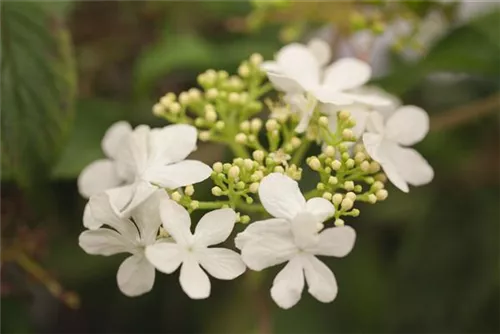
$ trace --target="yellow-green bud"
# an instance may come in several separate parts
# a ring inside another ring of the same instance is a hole
[[[248,159],[244,159],[244,168],[249,171],[253,169],[254,165],[254,162],[250,159],[246,158]]]
[[[349,200],[355,201],[356,199],[356,194],[352,192],[347,192],[349,193],[346,193],[345,197],[351,199]]]
[[[244,132],[248,132],[250,129],[250,122],[248,121],[242,121],[244,122],[240,123],[240,130]]]
[[[180,92],[179,98],[179,102],[184,105],[189,104],[190,100],[189,95],[187,92],[182,92],[181,94]]]
[[[223,193],[222,189],[220,187],[216,186],[214,186],[211,190],[212,194],[217,197],[222,195]]]
[[[271,132],[276,130],[278,126],[278,124],[276,120],[274,119],[269,119],[265,124],[267,131]]]
[[[228,97],[228,101],[233,104],[235,104],[239,103],[240,99],[240,95],[239,94],[235,92],[231,92]]]
[[[212,123],[216,121],[217,119],[217,112],[216,114],[215,110],[205,109],[205,118],[208,122]]]
[[[274,168],[274,172],[280,173],[284,173],[285,171],[283,167],[281,166],[277,166]]]
[[[332,203],[336,205],[338,205],[342,202],[343,198],[343,196],[341,194],[337,193],[332,196]]]
[[[247,64],[243,63],[238,68],[238,73],[241,77],[245,78],[249,76],[250,72],[250,70]]]
[[[192,196],[193,195],[195,191],[194,192],[194,187],[191,185],[187,185],[189,186],[186,186],[184,191],[185,195],[190,196]]]
[[[221,162],[217,162],[213,164],[213,170],[218,173],[224,172],[223,171],[223,164]]]
[[[256,161],[261,162],[263,161],[265,155],[263,151],[261,150],[257,150],[252,153],[252,156]]]
[[[181,110],[181,106],[180,104],[176,102],[172,102],[169,108],[170,112],[174,114],[176,114],[180,112]]]
[[[376,192],[377,201],[378,200],[382,201],[384,200],[388,197],[388,193],[386,189],[381,189]]]
[[[335,153],[335,148],[333,146],[329,145],[325,147],[324,150],[325,155],[331,158],[334,157]]]
[[[258,192],[259,184],[258,182],[253,182],[255,183],[250,184],[249,189],[250,192],[252,193],[256,193]]]
[[[248,224],[250,221],[250,217],[248,215],[244,215],[240,217],[240,222],[243,224]]]
[[[250,126],[252,131],[255,132],[259,132],[262,127],[262,120],[258,118],[255,118],[251,120],[251,122]]]
[[[361,162],[360,167],[361,171],[366,172],[368,172],[370,168],[370,164],[369,162],[365,160],[366,161]]]
[[[247,136],[243,133],[238,133],[235,137],[235,141],[240,144],[243,144],[247,142]]]
[[[215,124],[215,128],[220,131],[224,129],[225,127],[225,122],[223,121],[217,121]]]
[[[355,164],[354,160],[350,158],[346,160],[345,164],[347,168],[353,168]]]
[[[181,200],[182,196],[179,192],[176,191],[171,194],[172,201],[173,199],[175,202],[179,202]]]
[[[218,97],[219,93],[219,91],[215,88],[211,88],[206,91],[206,95],[207,99],[212,100],[216,99]]]
[[[366,156],[363,152],[356,152],[354,160],[355,158],[356,163],[361,164],[364,160],[365,162]]]
[[[353,206],[354,202],[349,198],[348,199],[347,197],[342,200],[341,205],[342,210],[346,210],[344,211],[350,210]]]
[[[337,177],[331,176],[330,176],[328,180],[328,183],[332,185],[334,185],[338,183],[338,181]]]
[[[333,195],[329,192],[324,192],[326,193],[323,193],[322,197],[330,201],[331,200]]]
[[[160,103],[156,103],[153,107],[152,110],[154,115],[158,116],[162,116],[160,115],[164,114],[165,110],[164,106]]]
[[[376,172],[380,171],[380,164],[378,162],[374,161],[373,160],[370,164],[370,173],[378,173]]]
[[[355,209],[352,210],[351,213],[353,217],[358,217],[360,213],[360,210],[355,208]]]
[[[254,202],[253,198],[249,197],[245,197],[247,198],[245,200],[247,204],[252,204]]]
[[[326,127],[328,127],[329,123],[328,118],[325,116],[320,116],[318,120],[318,124],[321,126]]]
[[[201,93],[199,89],[195,88],[192,88],[188,91],[191,101],[196,101],[200,99],[201,97]]]
[[[199,132],[199,139],[202,141],[208,141],[210,138],[210,132],[208,131],[203,131]]]
[[[338,115],[341,120],[345,120],[349,119],[349,118],[351,115],[349,111],[345,110],[341,111],[340,111]]]
[[[237,166],[233,166],[229,169],[228,174],[229,178],[235,179],[239,176],[240,172],[240,168]]]
[[[344,183],[344,189],[346,189],[348,191],[352,191],[354,188],[354,182],[352,181],[347,181],[345,182]]]
[[[342,164],[341,163],[339,160],[333,160],[331,164],[331,168],[334,170],[338,170],[340,169]]]
[[[318,171],[321,167],[321,163],[317,157],[313,157],[309,160],[308,164],[312,170]]]
[[[373,204],[377,202],[377,198],[375,194],[369,194],[368,197],[368,202]]]
[[[193,202],[192,200],[190,204],[189,204],[191,209],[195,210],[199,208],[199,201],[195,200]]]
[[[334,225],[337,227],[341,227],[345,225],[345,224],[344,220],[343,220],[339,218],[335,220]]]
[[[240,182],[237,182],[235,186],[237,190],[243,190],[245,187],[245,183],[242,181],[238,181]]]
[[[290,143],[294,149],[298,148],[301,144],[302,142],[299,138],[294,136],[294,137],[291,138]]]
[[[380,181],[376,181],[371,185],[373,186],[371,186],[374,191],[376,191],[384,188],[385,187],[383,183]]]
[[[250,56],[250,61],[254,66],[258,67],[263,62],[263,58],[261,54],[257,53],[255,53]]]
[[[320,190],[324,190],[325,189],[325,185],[324,184],[320,182],[320,183],[317,184],[316,189]]]

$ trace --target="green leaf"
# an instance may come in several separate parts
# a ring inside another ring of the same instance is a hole
[[[25,188],[41,182],[48,176],[51,166],[56,160],[64,146],[73,121],[73,105],[75,93],[75,71],[69,34],[62,23],[62,17],[41,4],[33,2],[3,2],[1,41],[2,52],[1,73],[2,82],[1,93],[1,130],[2,180],[11,179]]]
[[[467,24],[453,30],[435,44],[428,54],[416,63],[401,63],[394,67],[390,75],[376,82],[393,93],[402,94],[419,84],[430,73],[441,71],[460,73],[490,78],[498,78],[500,74],[500,32],[499,26],[500,18],[500,12],[496,11],[476,19]]]

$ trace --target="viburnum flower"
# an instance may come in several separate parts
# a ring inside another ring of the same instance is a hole
[[[212,211],[204,215],[197,224],[194,234],[190,232],[191,220],[188,211],[172,200],[164,199],[160,204],[160,213],[164,229],[173,237],[173,242],[162,242],[146,247],[146,256],[149,260],[159,271],[169,274],[173,272],[182,264],[179,281],[183,290],[191,299],[200,299],[207,298],[210,294],[211,285],[208,276],[201,268],[205,269],[210,275],[218,279],[231,280],[242,274],[246,268],[238,253],[224,248],[209,248],[208,246],[219,244],[226,240],[233,229],[236,219],[236,213],[231,209],[220,209]]]
[[[83,197],[88,198],[97,193],[131,182],[134,177],[126,173],[126,162],[121,161],[120,157],[120,153],[129,135],[133,132],[130,124],[124,121],[119,121],[110,126],[106,132],[101,142],[101,148],[107,158],[94,161],[83,169],[78,178],[77,182],[79,192]],[[100,228],[100,224],[93,219],[87,203],[85,208],[83,221],[86,228]]]
[[[304,45],[296,43],[292,43],[282,48],[277,54],[274,61],[263,62],[262,68],[276,89],[286,93],[285,100],[301,114],[301,120],[296,130],[298,132],[303,132],[307,127],[310,118],[318,102],[331,103],[338,106],[343,106],[358,102],[379,105],[386,105],[387,101],[377,96],[358,95],[350,90],[360,87],[370,80],[371,74],[371,67],[363,61],[353,58],[343,58],[336,61],[323,70],[317,55]]]
[[[318,233],[323,227],[323,222],[333,215],[335,210],[332,203],[323,198],[312,198],[306,202],[296,182],[283,174],[273,173],[262,179],[259,189],[260,201],[264,207],[274,218],[252,223],[246,230],[238,235],[235,241],[237,247],[241,249],[242,259],[250,269],[258,271],[276,265],[287,262],[286,266],[275,277],[271,291],[272,299],[281,307],[287,309],[293,306],[300,300],[305,279],[309,287],[308,292],[321,302],[330,302],[334,300],[337,294],[337,283],[331,270],[315,256],[319,255],[341,257],[348,254],[353,247],[355,240],[355,231],[349,226],[328,228]]]
[[[369,96],[377,96],[387,101],[387,105],[373,105],[365,103],[357,102],[347,106],[343,106],[341,110],[349,111],[350,115],[356,122],[356,123],[352,130],[356,138],[359,138],[365,131],[368,118],[371,112],[375,111],[380,113],[385,118],[389,117],[401,104],[400,100],[395,96],[376,86],[365,86],[352,90],[357,94]],[[337,122],[337,113],[340,108],[332,104],[323,104],[321,111],[329,116],[329,127],[332,132],[336,132]]]
[[[183,160],[196,148],[197,132],[193,126],[182,124],[165,126],[160,129],[151,129],[147,126],[143,125],[136,127],[129,137],[127,143],[120,152],[120,161],[126,164],[125,168],[127,175],[134,175],[129,184],[108,190],[113,207],[122,215],[127,215],[138,205],[152,195],[158,187],[172,189],[200,182],[209,177],[212,169],[202,162],[193,160]]]
[[[155,194],[132,211],[132,218],[125,218],[119,217],[110,204],[108,193],[104,192],[91,196],[89,205],[93,218],[102,225],[109,226],[82,232],[79,237],[79,245],[87,254],[108,256],[120,253],[128,253],[133,254],[122,262],[117,273],[117,281],[119,289],[127,296],[137,296],[150,291],[153,287],[155,276],[154,266],[146,258],[144,252],[145,247],[155,243],[158,230],[161,224],[158,206],[161,199],[168,196],[164,190],[157,190]]]
[[[412,145],[421,141],[429,131],[429,118],[427,113],[419,107],[413,106],[402,106],[395,111],[385,122],[382,116],[378,113],[371,113],[369,118],[368,127],[368,132],[363,135],[363,142],[368,153],[375,161],[379,162],[388,178],[396,187],[405,192],[409,191],[408,184],[416,186],[427,184],[434,178],[434,172],[432,168],[428,163],[416,150],[406,147]]]

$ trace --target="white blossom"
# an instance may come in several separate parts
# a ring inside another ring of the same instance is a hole
[[[224,242],[228,237],[233,229],[236,219],[236,213],[231,209],[218,209],[205,214],[197,224],[194,234],[190,232],[191,220],[189,214],[184,208],[172,200],[164,199],[160,205],[160,213],[164,228],[173,238],[174,242],[160,242],[146,248],[146,256],[149,260],[159,271],[169,274],[175,271],[180,265],[180,284],[185,293],[192,299],[200,299],[207,298],[210,294],[211,285],[208,276],[201,268],[205,269],[213,277],[224,280],[231,280],[242,274],[246,268],[238,253],[224,248],[211,248],[207,247]]]
[[[352,118],[355,120],[356,124],[352,129],[355,137],[358,138],[365,132],[368,118],[371,112],[375,111],[381,114],[385,118],[389,117],[401,104],[401,101],[395,96],[387,92],[380,88],[373,86],[364,86],[354,90],[357,94],[371,96],[377,96],[388,101],[387,105],[374,105],[358,102],[342,107],[341,109],[349,112]],[[339,108],[332,104],[323,104],[321,111],[328,115],[330,130],[334,133],[336,132],[337,124],[337,115]]]
[[[285,99],[295,111],[300,113],[301,119],[296,131],[301,132],[305,131],[318,101],[324,103],[331,103],[338,106],[345,106],[357,102],[379,105],[386,105],[387,101],[377,96],[370,96],[357,94],[351,90],[360,87],[370,80],[371,74],[371,67],[363,61],[353,58],[342,58],[323,69],[321,59],[325,57],[326,46],[321,52],[297,43],[292,43],[282,48],[277,54],[274,61],[263,62],[262,68],[267,74],[269,79],[276,89],[286,93]]]
[[[334,276],[330,269],[315,256],[319,255],[341,257],[348,255],[354,244],[356,232],[349,226],[328,228],[319,233],[323,222],[334,214],[335,209],[331,202],[323,198],[314,198],[306,201],[301,193],[297,183],[290,178],[278,173],[272,173],[262,180],[259,189],[259,195],[262,205],[274,218],[253,223],[235,238],[236,245],[241,251],[243,260],[250,269],[258,271],[276,265],[287,262],[286,266],[275,277],[271,291],[272,298],[279,306],[286,309],[292,307],[300,300],[305,281],[307,281],[309,293],[322,302],[330,302],[334,300],[337,294],[337,284]]]
[[[427,184],[434,178],[434,172],[432,168],[424,158],[415,150],[405,146],[410,146],[421,141],[429,131],[429,118],[426,112],[420,108],[415,106],[402,106],[396,110],[394,114],[385,121],[379,113],[371,113],[369,117],[368,128],[368,132],[363,135],[363,142],[368,153],[375,161],[379,162],[388,178],[396,187],[405,192],[409,191],[408,184],[416,186]]]
[[[158,208],[160,200],[168,195],[162,190],[158,190],[149,199],[138,206],[132,212],[132,218],[123,218],[118,216],[110,204],[109,197],[105,191],[91,196],[88,207],[93,217],[99,224],[108,226],[82,232],[79,237],[79,245],[87,254],[108,256],[120,253],[127,253],[132,254],[122,262],[117,273],[117,281],[119,289],[127,296],[137,296],[150,291],[153,287],[155,276],[155,270],[152,264],[145,257],[144,250],[146,246],[154,244],[161,221]]]
[[[151,129],[147,126],[143,125],[138,126],[129,134],[121,139],[114,156],[119,163],[118,167],[99,173],[91,173],[95,176],[90,178],[88,169],[92,164],[83,171],[79,181],[79,188],[85,190],[92,189],[92,192],[86,190],[88,194],[106,190],[110,196],[113,207],[122,215],[126,216],[138,205],[154,193],[158,186],[165,188],[172,189],[200,182],[209,177],[212,169],[201,162],[192,160],[184,160],[196,147],[197,132],[195,128],[189,125],[180,124],[167,126],[160,129]],[[90,227],[95,227],[91,216],[87,215],[84,224]]]

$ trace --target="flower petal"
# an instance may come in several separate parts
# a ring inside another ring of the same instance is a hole
[[[106,156],[110,158],[117,159],[119,155],[119,151],[124,147],[124,145],[127,141],[127,137],[132,133],[132,129],[129,123],[125,121],[120,121],[111,125],[106,132],[103,138],[101,143],[102,149]]]
[[[380,134],[372,133],[365,133],[362,137],[363,143],[368,154],[372,159],[380,163],[382,159],[382,158],[379,153],[379,150],[383,140],[383,138]]]
[[[317,223],[318,225],[317,217],[308,211],[304,211],[297,214],[291,221],[291,225],[294,237],[295,243],[300,249],[304,249],[313,245],[317,243],[319,239],[319,235],[317,232]]]
[[[242,258],[245,263],[250,269],[258,271],[271,266],[282,263],[290,259],[297,254],[298,249],[291,235],[281,235],[275,234],[273,235],[266,235],[246,243],[241,252]]]
[[[212,171],[210,167],[200,161],[190,160],[186,160],[168,165],[157,165],[150,167],[144,177],[144,178],[152,183],[160,185],[162,187],[173,189],[184,186],[201,182],[209,177]]]
[[[195,150],[197,138],[197,131],[195,127],[185,124],[177,124],[163,127],[162,129],[155,129],[151,131],[151,147],[149,159],[149,164],[170,164],[184,160],[189,154]]]
[[[307,47],[312,54],[313,54],[316,59],[316,60],[320,66],[324,66],[330,61],[331,57],[331,49],[329,44],[325,41],[321,39],[317,38],[313,38],[308,42]]]
[[[324,229],[319,235],[319,242],[315,245],[313,247],[307,248],[307,252],[316,255],[343,257],[347,255],[351,251],[353,247],[355,242],[356,236],[354,229],[349,226],[344,226],[340,227],[335,227]]]
[[[318,62],[310,50],[304,45],[296,43],[291,43],[281,49],[276,56],[276,60],[279,66],[285,75],[297,81],[304,87],[311,87],[319,84],[320,76],[320,67]]]
[[[276,89],[283,92],[287,93],[296,94],[303,93],[304,89],[302,85],[292,78],[289,77],[282,73],[278,73],[269,71],[270,72],[266,72],[269,80]]]
[[[312,89],[311,92],[320,102],[325,103],[330,103],[335,105],[346,106],[351,104],[354,102],[351,96],[347,94],[339,92],[336,90],[328,86],[317,86]]]
[[[185,209],[174,201],[169,199],[163,199],[160,203],[160,214],[163,226],[170,235],[174,238],[175,242],[181,245],[186,246],[191,245],[193,237],[190,231],[191,221],[189,214],[186,209]]]
[[[407,146],[412,145],[422,140],[429,131],[429,115],[422,109],[415,106],[403,106],[396,110],[396,112],[387,120],[386,127],[386,137],[399,143]]]
[[[269,235],[283,235],[287,236],[291,239],[292,238],[291,231],[291,227],[289,222],[283,219],[278,219],[274,218],[260,221],[253,222],[242,232],[238,233],[235,239],[235,244],[237,248],[241,250],[247,243],[253,240]]]
[[[120,289],[124,294],[130,297],[138,296],[148,292],[152,289],[155,278],[155,269],[151,263],[145,258],[144,254],[140,253],[129,257],[123,261],[118,270],[117,275],[117,282]]]
[[[367,122],[367,130],[370,132],[380,134],[384,134],[385,132],[384,118],[383,118],[382,114],[378,113],[379,112],[372,111],[369,115]]]
[[[149,126],[145,125],[138,125],[134,130],[128,139],[128,142],[122,154],[132,158],[136,173],[138,175],[142,174],[148,165],[148,153],[150,149],[150,130]]]
[[[198,246],[206,246],[215,245],[224,242],[229,236],[233,230],[236,219],[236,214],[234,210],[226,208],[228,209],[219,209],[208,212],[201,218],[196,227],[194,235],[194,243]]]
[[[353,132],[356,138],[359,138],[365,131],[368,119],[371,112],[367,107],[361,104],[353,104],[352,106],[348,106],[343,108],[342,110],[346,110],[350,112],[352,118],[355,120],[356,124],[352,129]]]
[[[86,253],[94,255],[102,255],[107,256],[125,252],[132,252],[134,249],[134,245],[125,237],[113,230],[105,228],[101,228],[94,230],[87,230],[81,233],[79,237],[79,245]]]
[[[312,255],[302,257],[302,261],[304,268],[305,276],[308,286],[308,292],[318,300],[325,303],[333,301],[337,295],[338,289],[335,277],[332,271],[322,262]]]
[[[262,179],[259,188],[259,194],[260,200],[266,211],[276,218],[292,219],[298,212],[302,211],[305,206],[305,199],[300,190],[297,182],[293,180],[289,177],[279,173],[272,173]]]
[[[278,274],[275,278],[271,290],[271,296],[278,306],[284,309],[288,309],[292,307],[300,300],[304,286],[304,276],[302,263],[300,258],[297,257],[290,260],[287,264]]]
[[[231,280],[241,275],[245,271],[246,267],[239,254],[231,250],[223,248],[207,248],[197,254],[197,257],[200,264],[210,275],[218,279],[225,280]]]
[[[320,197],[309,199],[306,203],[306,210],[315,216],[318,222],[323,222],[333,215],[335,212],[335,208],[331,202],[325,199]]]
[[[79,193],[86,198],[98,193],[118,186],[123,182],[116,172],[115,165],[113,161],[106,159],[101,159],[93,162],[84,168],[80,174],[77,181]]]
[[[352,99],[355,102],[364,104],[369,106],[380,107],[386,107],[384,108],[390,107],[393,102],[392,100],[383,96],[378,95],[358,94],[352,92],[350,93],[345,93],[345,95]]]
[[[140,205],[152,195],[158,188],[146,181],[141,180],[129,185],[112,189],[108,191],[112,205],[119,213],[123,217],[128,217],[134,209]]]
[[[182,249],[178,244],[169,242],[159,242],[155,244],[150,245],[145,248],[145,256],[154,267],[161,272],[168,274],[172,273],[179,267],[182,262],[184,255]]]
[[[84,227],[93,230],[100,228],[102,225],[102,224],[94,219],[91,212],[89,203],[87,203],[84,208],[83,223]]]
[[[208,277],[206,273],[202,270],[200,266],[193,256],[188,256],[184,261],[181,268],[180,275],[180,283],[183,290],[191,299],[202,299],[207,298],[210,294],[211,285]]]
[[[162,189],[158,189],[151,196],[132,211],[132,216],[139,230],[142,241],[146,244],[152,244],[155,242],[158,230],[162,223],[160,215],[160,204],[161,200],[169,198],[167,193]]]
[[[90,206],[91,214],[95,221],[99,223],[108,225],[118,231],[122,236],[135,243],[140,239],[137,228],[135,226],[129,219],[119,217],[112,207],[110,202],[110,198],[107,193],[99,193],[91,197],[88,205]]]
[[[343,58],[336,61],[325,70],[325,76],[323,84],[326,86],[333,88],[340,91],[356,88],[365,84],[371,78],[371,69],[368,64],[355,58]]]
[[[384,147],[388,156],[388,158],[394,167],[395,171],[408,183],[412,185],[417,186],[428,184],[434,178],[434,172],[432,168],[424,158],[414,149],[402,147],[396,144],[385,144]],[[393,174],[391,170],[387,176],[393,183]],[[387,174],[386,168],[387,164],[382,162],[382,166]]]

